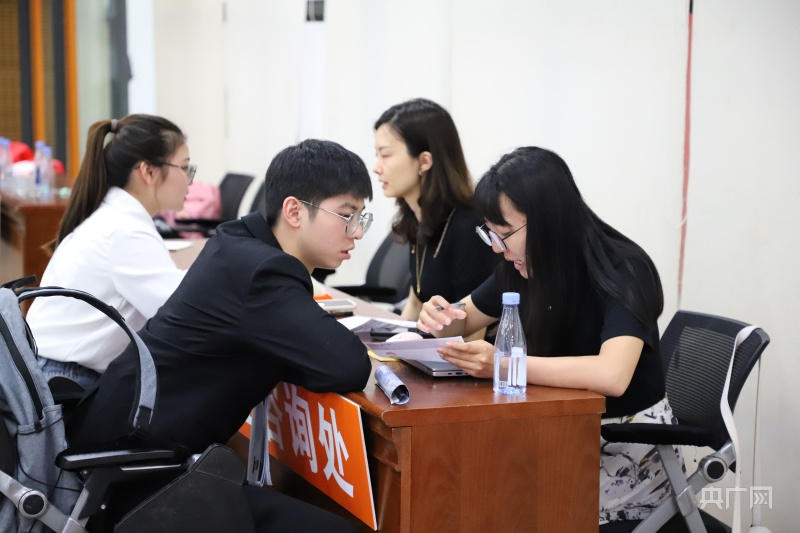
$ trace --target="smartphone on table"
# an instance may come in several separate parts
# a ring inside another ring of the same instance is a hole
[[[318,300],[317,303],[327,312],[333,315],[340,316],[352,315],[356,307],[356,303],[352,300],[344,298],[333,298],[335,299]]]
[[[375,327],[370,329],[370,335],[373,340],[379,341],[383,341],[399,333],[410,332],[418,333],[424,338],[435,338],[430,333],[426,333],[414,327],[411,328],[389,324]]]

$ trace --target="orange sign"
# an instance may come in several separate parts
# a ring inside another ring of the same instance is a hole
[[[372,528],[377,530],[377,524],[359,406],[335,393],[317,394],[291,384],[281,383],[273,390],[268,403],[267,423],[269,435],[269,452],[316,487]],[[249,422],[240,431],[249,437],[250,429]]]

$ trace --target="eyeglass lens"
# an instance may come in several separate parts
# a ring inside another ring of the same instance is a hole
[[[503,239],[498,236],[494,231],[488,230],[483,227],[476,227],[476,232],[484,243],[490,246],[494,243],[501,251],[505,251],[507,249]]]
[[[367,232],[372,222],[372,213],[365,213],[361,215],[358,215],[354,213],[347,222],[346,229],[348,235],[352,235],[356,233],[358,225],[360,225],[364,234]]]

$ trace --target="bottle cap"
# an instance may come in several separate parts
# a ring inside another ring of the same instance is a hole
[[[513,292],[505,292],[502,297],[502,301],[503,305],[518,305],[520,302],[520,297],[519,293]]]

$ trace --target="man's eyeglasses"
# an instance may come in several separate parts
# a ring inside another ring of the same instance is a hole
[[[197,169],[197,166],[193,164],[183,166],[170,163],[164,163],[164,165],[173,167],[178,168],[184,171],[188,178],[189,186],[192,183]]]
[[[319,209],[336,216],[346,221],[346,225],[345,227],[347,235],[351,236],[355,234],[359,225],[360,225],[364,234],[366,234],[373,220],[373,215],[370,213],[364,213],[360,215],[354,213],[347,216],[339,214],[303,200],[298,200],[301,202],[315,208]]]
[[[493,231],[487,229],[483,226],[476,227],[476,232],[483,242],[490,246],[493,244],[497,246],[500,251],[505,251],[507,247],[504,241],[523,228],[528,224],[524,224],[501,239],[501,237]]]

